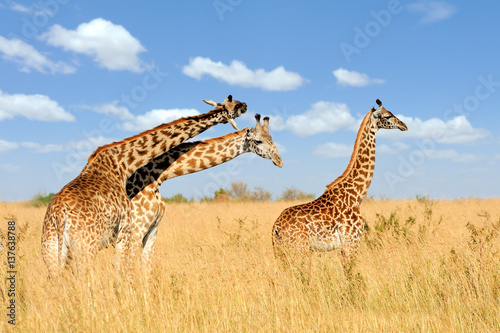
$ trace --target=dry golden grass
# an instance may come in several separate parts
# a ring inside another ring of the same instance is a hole
[[[226,332],[328,332],[337,331],[360,332],[500,332],[500,234],[500,199],[484,200],[431,201],[423,200],[364,201],[362,212],[370,227],[363,240],[354,278],[347,280],[340,263],[339,252],[316,254],[305,264],[284,267],[273,255],[270,231],[275,219],[291,202],[170,204],[159,231],[152,282],[146,283],[138,273],[131,277],[121,277],[113,267],[113,248],[101,251],[93,268],[85,274],[50,280],[40,253],[40,235],[45,208],[37,208],[21,203],[0,203],[1,218],[15,216],[18,226],[18,266],[17,281],[18,303],[16,332],[175,332],[179,331]],[[11,331],[5,316],[8,297],[3,283],[0,298],[3,311],[0,331]],[[0,229],[5,231],[7,220],[1,220]],[[20,230],[27,222],[29,227],[21,234]],[[3,282],[6,269],[1,269]],[[2,263],[7,261],[2,253]],[[467,228],[467,222],[475,226]]]

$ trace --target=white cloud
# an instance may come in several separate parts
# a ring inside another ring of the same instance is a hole
[[[81,107],[95,111],[95,112],[117,117],[124,122],[116,126],[120,129],[127,131],[139,132],[153,128],[161,124],[170,122],[183,117],[195,116],[201,114],[195,109],[181,109],[177,108],[165,110],[166,109],[154,109],[141,115],[133,115],[126,107],[118,105],[118,101],[113,101],[113,102],[95,106],[89,106],[85,105]]]
[[[17,149],[21,147],[30,149],[37,153],[42,153],[59,152],[64,151],[64,147],[60,145],[50,144],[43,145],[38,143],[32,142],[24,142],[18,143],[5,141],[0,139],[0,152],[5,151]]]
[[[278,115],[272,115],[274,116],[270,116],[270,123],[269,125],[271,133],[273,130],[278,131],[284,130],[286,127],[286,123],[282,117]]]
[[[447,159],[457,163],[468,163],[475,162],[486,158],[484,157],[486,156],[467,153],[458,153],[457,151],[450,149],[444,150],[431,150],[429,157],[431,159]]]
[[[400,151],[409,149],[410,147],[409,145],[401,142],[394,142],[392,146],[397,150]]]
[[[71,150],[82,151],[89,151],[89,153],[93,152],[97,147],[114,142],[115,141],[120,141],[117,139],[108,138],[101,136],[96,136],[94,137],[89,137],[76,141],[70,141],[65,145],[65,149],[69,151]]]
[[[298,73],[292,72],[287,72],[282,65],[267,73],[264,69],[250,70],[242,61],[233,60],[229,66],[220,62],[215,62],[208,58],[198,57],[190,60],[189,64],[183,67],[183,73],[198,80],[200,80],[204,75],[208,75],[232,85],[237,85],[245,87],[257,87],[269,91],[282,91],[293,90],[301,86],[306,81]]]
[[[378,153],[391,154],[396,154],[397,152],[397,150],[393,148],[386,144],[379,144],[381,145],[377,145],[376,150]]]
[[[333,75],[337,78],[337,82],[342,85],[345,85],[357,87],[361,87],[366,86],[372,84],[382,84],[386,81],[382,79],[371,79],[367,74],[361,73],[354,71],[349,71],[340,67],[339,69],[333,71]]]
[[[18,143],[5,141],[0,139],[0,152],[5,151],[17,149],[20,147],[31,149],[37,153],[42,153],[57,152],[64,151],[64,147],[60,145],[50,144],[42,145],[38,143],[32,142],[26,142]]]
[[[93,106],[82,106],[82,108],[89,109],[94,111],[98,113],[105,114],[111,116],[117,117],[122,120],[132,120],[136,117],[131,113],[129,111],[126,107],[118,105],[118,101],[112,101],[114,102]]]
[[[53,62],[35,49],[30,45],[16,38],[8,40],[0,35],[0,53],[2,54],[2,58],[6,60],[15,62],[21,65],[21,71],[28,72],[32,69],[36,70],[42,73],[57,73],[70,74],[75,72],[76,68],[63,62]]]
[[[334,132],[342,128],[351,128],[356,124],[356,120],[352,116],[346,104],[324,101],[320,101],[313,104],[311,109],[302,114],[289,117],[286,122],[286,128],[293,132],[295,134],[302,137],[305,136],[317,134],[323,132]]]
[[[71,51],[89,56],[102,67],[112,70],[127,70],[135,72],[141,72],[145,69],[142,61],[138,58],[138,54],[147,51],[136,38],[134,38],[122,25],[116,25],[111,22],[101,18],[97,18],[87,23],[82,23],[74,30],[68,30],[59,25],[54,25],[45,33],[40,37],[51,45]]]
[[[434,118],[424,121],[418,118],[414,118],[402,116],[396,116],[408,126],[408,131],[402,134],[391,130],[381,130],[378,136],[385,137],[411,138],[426,139],[431,139],[438,143],[449,144],[461,144],[472,143],[490,136],[490,132],[484,129],[473,128],[472,126],[465,116],[458,116],[446,122],[438,118]]]
[[[24,142],[20,143],[20,146],[34,150],[37,153],[44,153],[57,152],[64,151],[64,147],[60,145],[50,144],[42,145],[38,143],[32,142]]]
[[[473,127],[465,116],[459,116],[447,121],[437,118],[432,118],[428,120],[397,115],[398,118],[408,126],[408,130],[403,133],[398,130],[380,130],[377,135],[378,137],[402,140],[410,138],[425,139],[430,139],[437,143],[446,144],[471,144],[483,139],[490,137],[491,133],[487,130]],[[313,104],[310,110],[298,115],[294,115],[285,120],[279,116],[274,116],[272,124],[273,130],[278,130],[287,129],[296,135],[301,137],[318,134],[324,132],[334,132],[340,129],[345,129],[357,132],[362,119],[355,119],[351,114],[349,109],[346,104],[324,101],[320,101]],[[392,147],[381,148],[388,152],[394,149],[397,151],[408,149],[408,145],[401,142],[395,142]]]
[[[89,137],[77,141],[71,140],[64,146],[64,150],[68,152],[68,155],[73,162],[77,164],[74,170],[75,164],[65,171],[69,172],[78,171],[77,169],[81,168],[81,165],[77,161],[79,160],[83,163],[87,161],[87,159],[91,153],[95,151],[98,147],[114,142],[120,141],[120,139],[113,139],[100,136],[94,137]]]
[[[314,155],[324,158],[338,158],[351,157],[353,150],[353,145],[338,144],[333,142],[329,142],[321,145],[316,148],[314,152]]]
[[[32,15],[44,15],[53,16],[54,12],[51,11],[50,7],[50,3],[43,3],[40,1],[37,3],[33,3],[31,7],[26,6],[15,2],[10,2],[10,8],[11,10],[25,14]]]
[[[287,151],[286,147],[282,144],[278,142],[274,141],[274,143],[280,155],[282,155],[286,153]]]
[[[18,3],[13,2],[10,4],[10,8],[11,10],[23,13],[30,13],[32,12],[31,8],[30,8]]]
[[[89,137],[76,141],[71,140],[65,145],[64,150],[68,151],[72,156],[80,158],[83,161],[87,161],[87,157],[99,147],[116,141],[121,141],[116,139],[106,138],[102,136],[95,137]]]
[[[194,116],[199,114],[198,110],[192,109],[171,109],[167,110],[161,109],[155,109],[148,112],[143,115],[136,116],[133,120],[126,121],[118,127],[124,130],[129,131],[138,131],[138,132],[153,128],[161,124],[170,122],[174,120],[178,119],[182,117]]]
[[[383,144],[377,144],[376,149],[377,153],[391,154],[395,154],[399,152],[400,151],[408,149],[410,146],[401,142],[395,142],[391,144],[393,145]]]
[[[447,2],[441,1],[419,1],[419,2],[408,4],[407,6],[410,11],[421,13],[424,15],[419,22],[421,24],[428,24],[440,21],[447,19],[453,15],[457,12],[457,8],[453,5]]]
[[[0,90],[0,121],[6,119],[10,119],[16,116],[22,116],[30,120],[49,121],[49,122],[58,121],[74,121],[75,119],[71,114],[67,112],[55,101],[44,95],[6,94]]]
[[[11,142],[0,139],[0,152],[6,151],[13,150],[18,148],[18,144],[14,142]]]
[[[20,167],[18,165],[8,164],[0,164],[0,170],[10,172],[16,172],[20,170]]]

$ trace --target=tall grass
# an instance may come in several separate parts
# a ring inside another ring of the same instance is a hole
[[[354,332],[492,332],[500,330],[500,200],[431,201],[427,197],[419,200],[367,200],[360,208],[368,223],[355,269],[357,274],[355,279],[346,279],[338,252],[314,254],[307,264],[285,267],[274,258],[271,243],[271,226],[282,210],[293,203],[287,202],[224,202],[169,204],[159,231],[153,276],[148,283],[136,269],[130,276],[121,276],[113,267],[114,249],[101,251],[94,265],[87,273],[49,280],[40,252],[40,239],[44,208],[18,203],[0,203],[0,210],[4,216],[15,216],[19,226],[26,226],[18,245],[18,307],[16,331],[23,332],[150,332],[154,331],[261,332],[345,331]],[[3,284],[0,294],[1,306],[5,310],[8,298]],[[4,318],[0,325],[0,331],[14,331]],[[0,220],[0,229],[5,230],[5,223]],[[6,269],[0,271],[4,282]]]

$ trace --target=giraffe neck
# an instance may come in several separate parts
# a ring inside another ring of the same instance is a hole
[[[226,162],[248,151],[245,144],[247,128],[234,133],[230,133],[220,137],[203,141],[195,142],[187,142],[175,147],[154,159],[147,164],[136,171],[130,178],[127,183],[127,193],[130,199],[134,197],[146,187],[153,187],[152,190],[157,190],[164,181],[173,178],[207,169]]]
[[[364,118],[361,124],[358,132],[349,164],[341,176],[340,176],[333,182],[327,186],[327,192],[335,191],[335,189],[342,189],[342,191],[351,197],[350,199],[359,205],[366,196],[367,192],[372,180],[375,164],[375,143],[376,133],[378,129],[372,121],[370,110]]]
[[[184,118],[165,124],[160,125],[152,129],[120,141],[99,147],[88,159],[87,166],[83,169],[89,172],[103,172],[110,176],[112,175],[118,178],[124,185],[129,177],[138,169],[145,165],[151,160],[159,156],[173,147],[177,146],[186,140],[203,132],[214,125],[224,121],[227,117],[227,111],[213,110],[210,112],[196,116]]]

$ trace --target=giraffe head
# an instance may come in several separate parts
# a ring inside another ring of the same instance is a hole
[[[399,129],[402,131],[407,131],[407,126],[403,122],[396,117],[389,111],[384,108],[381,101],[377,98],[376,103],[379,105],[378,109],[373,108],[371,109],[372,113],[372,117],[375,121],[376,126],[379,130],[381,128],[388,129]]]
[[[237,125],[234,119],[247,111],[247,107],[246,103],[235,100],[232,99],[232,95],[230,95],[221,103],[217,103],[211,100],[202,100],[206,103],[213,106],[217,110],[227,110],[228,114],[227,120],[237,131],[238,129]]]
[[[275,145],[269,132],[269,117],[265,117],[263,120],[265,125],[261,125],[260,120],[261,117],[259,113],[255,115],[256,121],[256,128],[247,128],[244,146],[244,151],[252,152],[264,158],[269,159],[277,166],[281,168],[283,164],[282,160]]]

